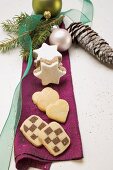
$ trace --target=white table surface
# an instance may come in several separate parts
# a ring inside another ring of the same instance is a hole
[[[113,70],[109,69],[98,62],[89,54],[79,47],[74,47],[70,49],[70,54],[72,73],[73,81],[76,100],[78,113],[79,122],[81,134],[83,145],[84,155],[84,159],[81,161],[73,161],[54,163],[51,168],[51,170],[70,170],[68,169],[77,170],[113,170]],[[20,79],[22,62],[21,58],[19,55],[19,49],[15,49],[5,54],[0,54],[0,118],[0,131],[3,126],[8,115],[11,104],[12,99],[15,88]],[[113,0],[102,1],[104,0],[93,0],[94,5],[95,9],[94,18],[92,26],[95,30],[113,46]],[[20,14],[22,11],[30,14],[32,11],[31,0],[20,0],[22,1],[15,0],[11,1],[7,0],[0,0],[0,23],[6,19],[11,18],[16,14]],[[78,2],[75,0],[63,0],[63,9],[66,10],[70,8],[74,8],[81,9],[81,4],[82,0],[78,0]],[[0,41],[7,36],[0,27]],[[10,170],[16,170],[15,167],[14,158],[12,158]],[[33,168],[29,168],[29,170],[34,170]]]

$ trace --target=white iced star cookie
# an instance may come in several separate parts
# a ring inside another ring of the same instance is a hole
[[[35,63],[37,63],[38,66],[40,62],[40,59],[44,59],[48,61],[48,62],[52,60],[57,57],[61,62],[62,58],[62,54],[61,53],[57,51],[57,45],[49,45],[45,43],[43,43],[41,47],[39,49],[33,50],[33,52],[36,58]]]
[[[36,68],[33,73],[34,75],[35,76],[40,79],[42,80],[42,85],[47,85],[51,83],[55,84],[59,84],[60,78],[64,75],[66,74],[66,69],[61,65],[60,65],[58,61],[53,62],[55,63],[47,64],[46,62],[42,61],[40,63],[40,67]]]

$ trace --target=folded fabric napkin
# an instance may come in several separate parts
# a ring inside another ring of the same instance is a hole
[[[30,167],[34,167],[45,170],[49,170],[52,162],[59,161],[73,160],[80,159],[83,157],[82,147],[79,129],[78,123],[76,106],[75,101],[73,89],[71,72],[69,56],[68,51],[64,53],[63,54],[63,64],[66,68],[67,70],[67,74],[61,78],[60,84],[58,85],[49,85],[58,92],[61,98],[65,100],[69,103],[70,109],[67,120],[65,124],[61,124],[69,136],[71,140],[71,144],[70,145],[66,151],[60,155],[56,157],[52,156],[43,146],[37,148],[27,141],[20,131],[20,127],[24,121],[26,119],[30,116],[33,115],[37,115],[41,117],[42,119],[48,123],[52,122],[51,121],[46,115],[46,114],[42,112],[33,104],[32,99],[32,94],[37,91],[40,91],[45,87],[41,85],[41,81],[36,78],[33,74],[34,67],[33,65],[31,69],[28,76],[23,80],[22,85],[22,111],[20,121],[18,126],[14,144],[15,154],[16,165],[17,169],[22,170],[26,170]],[[23,62],[23,73],[26,67],[26,62]]]

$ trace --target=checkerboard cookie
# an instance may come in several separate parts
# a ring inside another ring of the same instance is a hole
[[[32,99],[34,103],[35,104],[36,104],[38,108],[42,111],[46,112],[46,109],[48,105],[53,103],[57,101],[59,98],[59,94],[53,89],[49,87],[44,88],[41,92],[37,92],[33,94]]]
[[[39,138],[39,135],[38,135],[41,130],[45,127],[46,127],[47,123],[40,118],[39,116],[33,115],[31,116],[27,119],[26,119],[20,128],[20,130],[24,136],[25,136],[27,140],[35,146],[38,147],[42,145],[42,143]]]
[[[49,124],[39,132],[39,136],[41,140],[42,143],[45,147],[50,153],[51,154],[54,156],[57,156],[64,152],[68,147],[70,144],[70,139],[66,132],[64,130],[61,126],[61,125],[55,122],[52,122]]]

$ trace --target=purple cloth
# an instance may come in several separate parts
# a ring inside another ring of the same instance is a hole
[[[67,120],[65,124],[61,124],[69,136],[71,140],[71,144],[67,150],[62,154],[56,157],[52,156],[43,146],[37,148],[28,142],[24,136],[22,134],[19,129],[24,120],[28,118],[29,116],[34,115],[34,114],[39,116],[45,121],[48,123],[52,121],[47,117],[45,113],[42,112],[33,104],[32,99],[32,94],[37,91],[40,91],[45,87],[41,85],[41,81],[34,76],[33,75],[34,66],[33,65],[31,69],[28,76],[23,80],[22,85],[22,101],[23,99],[22,106],[22,112],[20,121],[18,126],[16,135],[15,140],[15,153],[16,167],[20,170],[27,170],[28,167],[36,167],[45,170],[49,170],[52,162],[56,161],[73,160],[81,159],[83,157],[81,140],[80,135],[78,123],[77,113],[75,101],[74,96],[72,81],[70,63],[69,56],[68,52],[64,52],[66,53],[63,53],[63,63],[64,67],[66,67],[67,71],[66,75],[62,77],[59,85],[51,85],[52,88],[56,90],[59,94],[61,99],[64,99],[69,103],[70,109]],[[23,71],[24,71],[26,67],[26,63],[24,61],[23,66]]]

